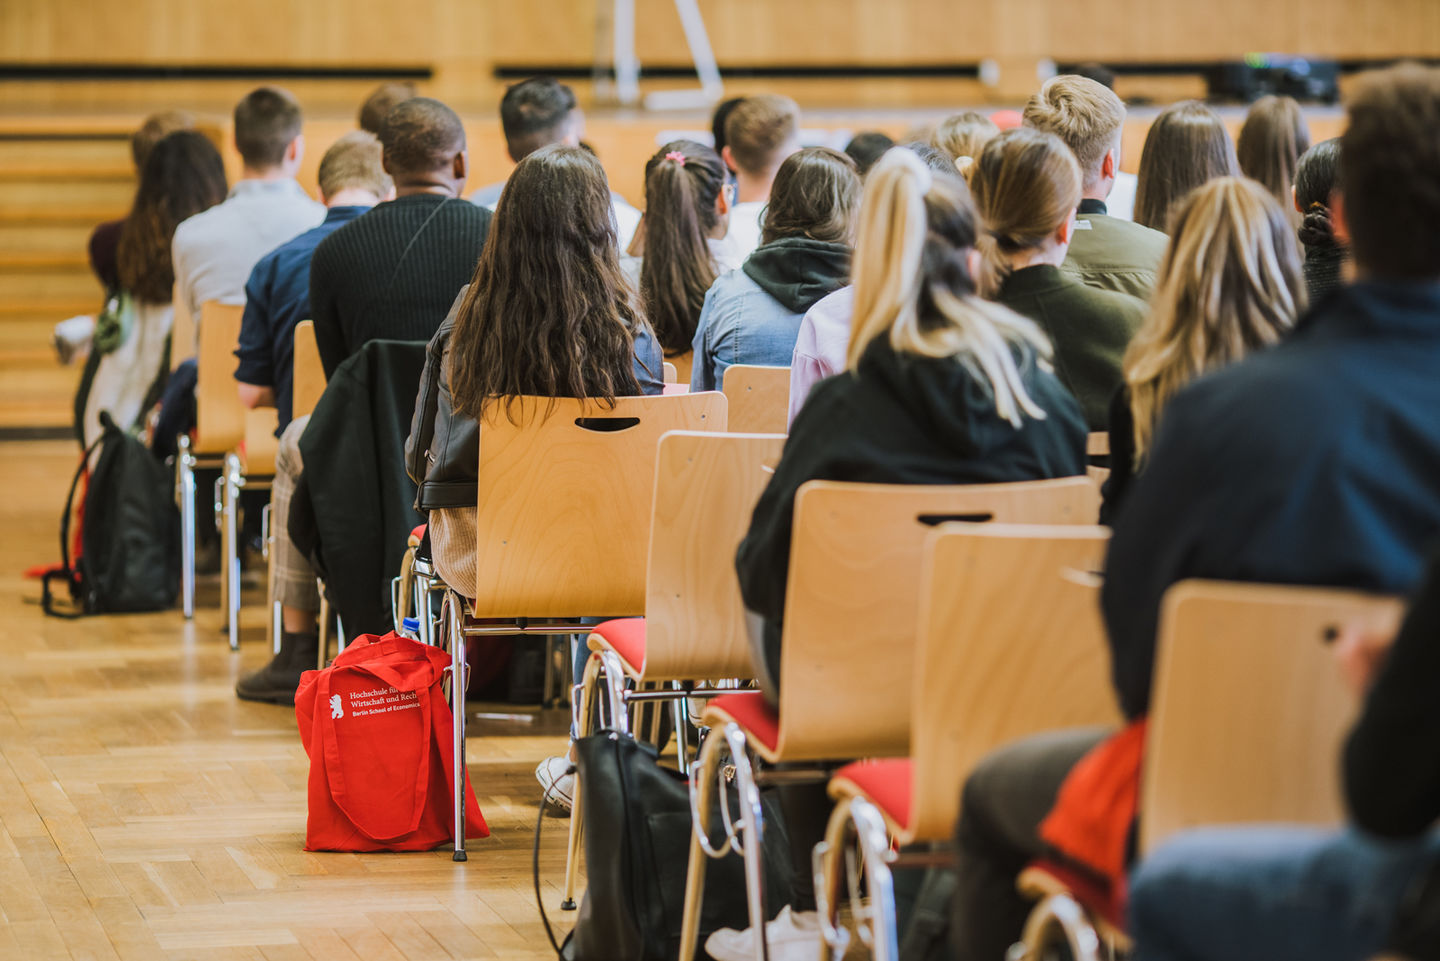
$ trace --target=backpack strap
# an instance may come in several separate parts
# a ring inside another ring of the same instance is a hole
[[[60,569],[47,572],[42,579],[42,608],[47,615],[69,619],[77,619],[84,616],[83,608],[77,611],[61,611],[55,607],[50,581],[62,578],[73,587],[75,574],[70,553],[70,530],[76,492],[82,478],[86,475],[91,454],[104,442],[113,422],[105,411],[101,413],[102,433],[83,453],[69,488],[60,528],[60,543],[62,564]]]

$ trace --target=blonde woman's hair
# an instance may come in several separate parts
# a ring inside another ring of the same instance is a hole
[[[989,117],[977,111],[967,110],[948,117],[939,124],[931,139],[931,145],[947,154],[958,170],[968,181],[972,176],[974,165],[985,145],[999,133],[999,129]]]
[[[883,334],[896,352],[935,358],[953,358],[966,365],[991,390],[998,415],[1019,429],[1025,417],[1044,419],[1045,413],[1026,391],[1022,367],[1049,360],[1051,344],[1033,323],[1002,306],[979,298],[967,262],[978,235],[978,220],[967,189],[961,178],[934,173],[911,151],[899,148],[889,151],[872,169],[864,187],[854,267],[855,308],[846,366],[854,371],[867,347]]]
[[[1039,248],[1074,214],[1082,195],[1080,168],[1071,149],[1056,135],[1021,126],[1001,133],[987,144],[980,157],[970,185],[987,229],[978,244],[986,260],[979,285],[984,296],[993,297],[1011,270],[1009,255]]]
[[[1262,186],[1244,177],[1215,178],[1192,192],[1174,209],[1171,239],[1160,270],[1148,317],[1126,352],[1123,367],[1135,429],[1136,467],[1149,451],[1163,407],[1187,384],[1203,374],[1231,364],[1252,351],[1280,341],[1305,305],[1305,290],[1295,238],[1286,213]]]

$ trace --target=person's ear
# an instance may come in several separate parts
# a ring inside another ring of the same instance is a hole
[[[462,186],[466,181],[468,176],[468,150],[463,149],[454,156],[452,164],[452,174],[455,180]]]
[[[721,151],[721,157],[726,166],[733,172],[738,172],[738,168],[735,161],[734,155],[729,145],[725,145]]]
[[[983,260],[981,252],[976,247],[972,247],[966,252],[965,257],[967,270],[972,280],[978,281],[983,264]]]
[[[1332,192],[1329,199],[1333,232],[1338,242],[1349,246],[1351,240],[1345,208],[1344,195],[1337,190]]]
[[[1076,221],[1075,212],[1071,211],[1070,215],[1066,219],[1057,229],[1054,235],[1057,245],[1068,245],[1073,237],[1074,226]]]
[[[298,134],[288,145],[286,151],[285,158],[289,165],[294,167],[298,167],[303,156],[304,150],[304,138],[303,134]]]
[[[717,195],[715,206],[716,213],[721,218],[727,217],[731,210],[730,189],[730,184],[723,184]]]
[[[1114,179],[1119,171],[1119,147],[1109,149],[1102,159],[1101,174],[1102,179]]]

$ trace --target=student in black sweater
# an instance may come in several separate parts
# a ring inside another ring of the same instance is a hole
[[[331,234],[316,248],[311,265],[310,302],[321,361],[328,376],[366,341],[376,339],[428,341],[444,319],[460,288],[470,281],[489,229],[492,212],[458,199],[467,179],[468,157],[463,126],[457,115],[441,102],[426,98],[411,98],[392,109],[382,125],[383,166],[395,181],[396,199],[382,204]]]
[[[745,606],[763,616],[763,684],[769,698],[778,690],[781,639],[795,495],[800,486],[811,479],[913,484],[959,484],[1036,480],[1084,474],[1086,427],[1076,402],[1048,368],[1050,345],[1031,321],[977,296],[971,271],[979,220],[961,178],[935,173],[910,150],[894,148],[875,165],[865,183],[856,253],[854,326],[845,371],[818,383],[795,420],[775,473],[756,506],[749,531],[738,549],[736,565]],[[797,878],[796,907],[809,910],[810,848],[823,831],[827,806],[822,785],[816,798],[803,788],[781,793]],[[748,957],[737,932],[716,932],[707,948],[715,958]],[[796,932],[766,930],[774,958],[775,945],[794,938]],[[784,917],[811,931],[806,910]]]
[[[1263,189],[1246,178],[1226,177],[1210,181],[1179,203],[1172,221],[1172,237],[1163,260],[1147,318],[1127,350],[1124,361],[1125,384],[1112,401],[1110,415],[1110,476],[1103,487],[1102,523],[1111,524],[1135,473],[1142,467],[1166,403],[1187,384],[1202,375],[1225,367],[1255,350],[1275,344],[1290,330],[1304,305],[1305,294],[1295,242],[1285,213]]]

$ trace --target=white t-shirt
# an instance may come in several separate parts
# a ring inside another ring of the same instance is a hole
[[[641,219],[641,212],[630,204],[620,195],[612,191],[612,212],[617,229],[618,246],[622,256],[628,249]],[[482,188],[474,192],[469,198],[470,202],[494,211],[505,185],[503,181]]]
[[[761,234],[760,217],[768,201],[737,202],[730,209],[729,229],[725,241],[731,260],[743,263],[760,244]]]
[[[1135,175],[1118,171],[1111,192],[1105,202],[1108,215],[1122,220],[1133,221],[1134,206],[1138,179]]]

